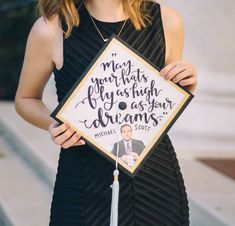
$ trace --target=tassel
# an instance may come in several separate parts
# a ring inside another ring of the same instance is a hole
[[[118,226],[118,209],[119,193],[119,182],[118,178],[119,174],[119,170],[117,169],[115,169],[113,173],[114,177],[114,180],[112,185],[111,186],[112,190],[112,194],[111,211],[110,222],[110,226]]]
[[[110,226],[118,226],[118,211],[119,193],[119,178],[118,161],[119,151],[119,147],[118,136],[117,138],[117,149],[115,165],[116,166],[114,171],[113,172],[114,180],[112,186],[111,184],[112,192],[111,210],[110,217]],[[117,110],[118,112],[118,109]]]

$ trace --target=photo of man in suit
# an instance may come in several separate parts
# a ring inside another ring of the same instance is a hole
[[[132,129],[131,125],[127,124],[123,124],[120,129],[123,139],[117,143],[115,143],[111,152],[113,154],[116,156],[117,154],[117,146],[119,146],[119,148],[118,157],[122,160],[128,164],[128,166],[133,166],[135,161],[136,161],[143,150],[144,150],[145,146],[143,142],[144,141],[133,139],[132,136]]]

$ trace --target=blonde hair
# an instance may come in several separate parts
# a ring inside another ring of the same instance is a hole
[[[48,19],[52,19],[55,15],[59,15],[60,20],[65,22],[67,28],[64,32],[65,38],[68,38],[71,33],[73,27],[75,26],[79,26],[80,20],[78,11],[76,5],[80,7],[82,3],[86,0],[76,0],[76,3],[74,2],[75,0],[39,0],[38,3],[38,8],[41,16]],[[146,3],[146,0],[122,0],[123,7],[136,29],[139,30],[143,27],[147,27],[146,26],[145,18],[149,23],[150,21],[147,14],[144,9],[144,7],[141,7],[142,3]]]

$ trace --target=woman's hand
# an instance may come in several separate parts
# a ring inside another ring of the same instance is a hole
[[[66,149],[72,146],[77,146],[86,144],[85,143],[85,141],[80,139],[81,137],[78,133],[71,128],[67,124],[63,123],[64,124],[60,125],[56,122],[53,122],[53,123],[49,125],[48,130],[54,143],[61,146],[62,148]]]
[[[182,61],[175,61],[169,64],[160,71],[160,75],[164,77],[166,79],[170,80],[175,83],[179,83],[181,86],[185,86],[187,90],[191,92],[195,91],[197,84],[197,77],[195,67],[184,60],[180,60]]]

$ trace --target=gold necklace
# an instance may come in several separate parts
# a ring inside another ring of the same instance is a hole
[[[108,41],[108,38],[104,38],[102,34],[98,28],[94,20],[90,14],[89,15],[90,17],[93,23],[93,24],[100,36],[103,40],[104,42]],[[126,19],[123,24],[118,34],[117,33],[118,38],[121,33],[126,23],[127,19]]]

